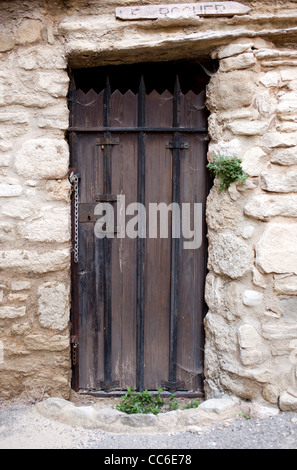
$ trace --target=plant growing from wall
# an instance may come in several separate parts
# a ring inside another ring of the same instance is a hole
[[[220,184],[219,191],[226,191],[234,181],[244,182],[248,176],[243,170],[241,164],[242,160],[235,155],[231,157],[227,157],[223,155],[217,154],[212,154],[213,161],[208,164],[207,167],[215,176],[219,178]]]

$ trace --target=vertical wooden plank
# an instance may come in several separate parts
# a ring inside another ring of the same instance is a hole
[[[118,89],[112,93],[111,98],[111,109],[112,111],[110,119],[110,125],[113,127],[137,127],[137,98],[135,94],[129,89],[124,95]]]
[[[86,93],[79,89],[75,91],[73,98],[74,109],[72,127],[83,127],[87,128],[95,126],[103,126],[102,106],[103,108],[103,92],[97,94],[92,88]]]
[[[146,244],[144,238],[138,237],[137,242],[137,298],[136,302],[137,316],[137,360],[136,381],[138,390],[141,391],[145,388],[144,381],[144,331],[145,325],[144,321],[145,311],[145,248]],[[146,179],[145,175],[146,157],[146,136],[144,132],[138,132],[138,162],[137,185],[137,202],[144,205],[146,201]],[[145,86],[143,77],[141,77],[138,94],[138,126],[141,127],[145,126],[145,120],[146,98]]]
[[[208,190],[207,183],[208,177],[206,167],[206,142],[197,136],[187,134],[182,137],[189,142],[189,149],[184,152],[181,161],[181,203],[189,203],[191,207],[191,229],[194,229],[194,218],[193,204],[202,203],[202,217],[199,221],[198,230],[202,228],[202,244],[196,249],[185,249],[183,243],[181,251],[179,285],[179,308],[177,345],[178,343],[177,362],[177,380],[184,381],[186,390],[197,391],[202,386],[203,354],[203,320],[205,313],[204,291],[206,274],[206,262],[207,250],[206,239],[205,204]],[[189,241],[184,238],[182,242]]]
[[[125,390],[131,387],[136,388],[136,373],[137,367],[136,344],[136,331],[137,327],[136,312],[137,288],[136,270],[137,262],[137,239],[132,239],[128,237],[120,238],[115,233],[115,237],[112,241],[112,282],[113,286],[112,305],[112,368],[113,378],[119,382],[119,388]],[[128,135],[119,135],[120,145],[114,146],[112,150],[112,194],[125,196],[125,207],[137,201],[137,170],[138,152],[136,136]],[[114,204],[115,223],[121,209]],[[127,215],[127,221],[131,218]]]
[[[179,282],[180,256],[180,238],[172,238],[171,259],[171,283],[170,318],[169,367],[169,386],[173,392],[176,388],[180,388],[177,383],[177,357],[178,339],[177,335],[178,323]],[[180,136],[178,132],[174,132],[174,137],[173,144],[172,185],[172,202],[178,204],[180,207],[180,150],[178,147],[178,143],[180,140]],[[181,91],[178,76],[176,76],[174,95],[173,118],[173,127],[180,127],[181,99]]]
[[[103,315],[103,294],[101,281],[102,277],[101,269],[102,264],[102,249],[99,245],[100,241],[95,238],[94,233],[94,223],[79,223],[79,250],[78,279],[79,287],[78,291],[79,303],[79,359],[80,363],[79,374],[79,388],[96,388],[98,369],[103,368],[103,325],[102,321]],[[97,152],[96,140],[94,136],[86,134],[78,134],[76,141],[76,151],[78,158],[78,170],[81,174],[80,187],[80,203],[87,203],[94,202],[93,195],[96,191],[96,174],[100,173]]]
[[[207,128],[207,109],[205,104],[206,96],[206,92],[204,88],[199,94],[195,94],[192,90],[185,94],[181,94],[180,101],[180,126],[183,127],[199,127],[199,126]]]
[[[137,263],[137,239],[120,238],[116,233],[112,243],[112,282],[113,286],[112,305],[112,366],[113,376],[119,383],[119,388],[124,390],[130,387],[136,388],[136,378],[137,362],[136,347],[137,337],[136,333],[137,327],[136,313],[137,291],[136,267]],[[130,204],[137,201],[138,148],[137,143],[137,134],[117,134],[120,144],[112,147],[112,170],[111,193],[117,195],[125,196],[125,206],[121,209],[114,203],[115,224],[117,224],[118,211],[123,210]],[[137,119],[137,96],[130,91],[122,95],[118,90],[111,95],[111,110],[110,121],[115,127],[126,126],[135,126]]]
[[[145,319],[144,352],[144,387],[153,390],[161,386],[162,380],[167,380],[169,375],[169,333],[170,311],[170,276],[171,238],[160,238],[160,231],[157,238],[149,238],[149,234],[147,234],[145,257]],[[149,230],[149,203],[164,203],[168,205],[172,202],[172,158],[171,151],[166,148],[166,142],[171,138],[170,134],[151,134],[147,135],[146,146],[147,157],[146,164],[146,192],[147,226]],[[169,226],[172,218],[169,214]]]
[[[167,89],[161,94],[154,90],[149,94],[147,95],[146,102],[146,125],[149,127],[161,127],[161,125],[164,127],[172,127],[173,105],[173,96]]]

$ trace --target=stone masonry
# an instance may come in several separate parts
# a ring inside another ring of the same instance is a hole
[[[218,192],[219,181],[215,181],[207,202],[207,216],[209,247],[208,273],[205,294],[208,310],[205,322],[205,391],[208,398],[229,395],[286,409],[297,409],[297,184],[295,180],[297,171],[297,4],[293,1],[244,1],[252,10],[250,14],[229,18],[167,18],[158,20],[124,21],[115,19],[115,6],[189,2],[110,0],[105,2],[77,0],[51,2],[35,0],[27,3],[15,0],[0,3],[0,196],[0,397],[9,398],[34,389],[44,389],[49,396],[69,397],[71,376],[69,327],[70,293],[70,186],[68,181],[69,151],[65,135],[69,122],[67,99],[69,83],[68,68],[141,61],[158,61],[212,57],[219,65],[218,72],[212,75],[207,91],[207,106],[209,110],[209,161],[215,153],[239,156],[248,178],[244,183],[232,185],[227,192]]]

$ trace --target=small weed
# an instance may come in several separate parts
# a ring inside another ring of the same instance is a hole
[[[175,394],[172,394],[169,399],[168,408],[169,411],[177,410],[179,407],[179,403],[177,399],[175,398]]]
[[[220,184],[219,191],[226,191],[234,181],[244,182],[248,176],[243,170],[241,166],[242,160],[236,156],[231,157],[227,157],[220,155],[212,154],[213,162],[208,164],[207,168],[215,174],[220,180]]]
[[[145,414],[149,413],[156,414],[160,413],[162,408],[164,404],[163,400],[161,396],[162,389],[158,389],[158,394],[155,396],[151,394],[146,390],[142,392],[136,392],[131,386],[128,390],[126,395],[124,395],[120,403],[114,407],[118,410],[124,412],[128,414]]]
[[[142,392],[136,392],[131,386],[127,392],[122,398],[120,402],[114,407],[119,411],[124,412],[128,414],[146,414],[151,413],[156,415],[163,411],[171,411],[178,410],[180,406],[179,402],[176,398],[175,394],[170,395],[169,400],[164,401],[161,395],[161,393],[165,391],[158,387],[158,393],[154,395],[145,390]],[[196,400],[183,407],[183,409],[187,409],[196,408],[199,406],[200,402]]]
[[[196,400],[187,405],[182,408],[184,409],[188,409],[197,408],[200,404],[201,403]]]
[[[247,414],[239,413],[239,416],[244,418],[247,419],[251,419],[249,415]]]

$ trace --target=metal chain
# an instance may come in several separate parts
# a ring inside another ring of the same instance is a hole
[[[69,180],[73,187],[74,195],[74,244],[73,248],[74,254],[74,262],[78,264],[79,242],[79,189],[79,174],[75,174],[72,172],[69,177]]]

